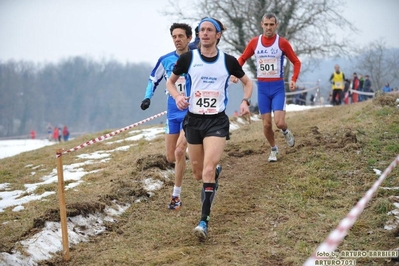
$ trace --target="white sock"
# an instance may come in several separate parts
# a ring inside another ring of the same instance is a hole
[[[174,185],[173,192],[172,196],[175,197],[177,196],[180,197],[181,189],[181,187],[177,187],[175,186]]]

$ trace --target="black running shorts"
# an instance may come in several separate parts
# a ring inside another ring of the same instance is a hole
[[[203,144],[203,139],[206,137],[213,136],[226,138],[226,140],[229,140],[229,119],[225,112],[220,113],[213,115],[205,115],[195,114],[188,112],[185,117],[183,123],[183,127],[188,144]]]

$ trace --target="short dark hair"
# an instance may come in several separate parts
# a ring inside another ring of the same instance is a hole
[[[263,15],[262,20],[262,21],[266,18],[268,19],[275,18],[275,22],[278,23],[278,21],[277,16],[273,13],[267,13]]]
[[[192,35],[192,30],[191,26],[187,25],[189,24],[183,23],[173,23],[170,28],[170,34],[172,35],[173,30],[177,28],[185,30],[186,35],[187,37],[191,37]]]

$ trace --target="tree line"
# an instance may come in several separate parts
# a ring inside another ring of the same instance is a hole
[[[93,132],[106,129],[120,128],[131,124],[150,115],[141,111],[139,105],[144,96],[145,89],[152,66],[145,64],[120,63],[112,60],[108,61],[96,62],[88,58],[80,57],[73,57],[56,63],[36,64],[31,62],[17,61],[0,62],[0,137],[19,136],[27,135],[31,130],[35,130],[38,135],[45,133],[47,124],[51,122],[52,126],[68,125],[71,132]],[[153,112],[162,111],[166,106],[153,106]],[[158,96],[164,98],[163,93],[157,92]]]

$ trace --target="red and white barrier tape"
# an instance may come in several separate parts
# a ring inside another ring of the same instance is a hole
[[[399,155],[394,159],[394,160],[382,174],[379,178],[373,185],[366,193],[364,197],[360,199],[356,205],[340,223],[336,229],[332,231],[325,241],[319,246],[313,254],[303,265],[308,266],[315,265],[316,259],[331,259],[331,257],[317,256],[317,254],[331,254],[337,247],[339,245],[364,209],[366,205],[370,200],[375,192],[387,176],[396,166],[399,162]]]
[[[165,111],[158,114],[145,119],[133,124],[115,131],[102,136],[98,137],[80,145],[75,147],[71,149],[62,151],[62,153],[58,153],[56,154],[56,158],[60,157],[63,154],[69,153],[90,145],[104,140],[110,137],[115,135],[132,128],[137,126],[154,119],[166,114],[168,112],[166,111]]]
[[[311,92],[309,91],[315,90],[319,88],[319,86],[315,86],[317,87],[313,87],[308,89],[303,90],[301,89],[296,89],[295,91],[287,92],[286,91],[286,96],[296,95],[297,94],[301,94],[307,92]]]
[[[351,93],[353,93],[361,95],[373,96],[376,94],[373,92],[365,92],[351,89],[348,91]]]

